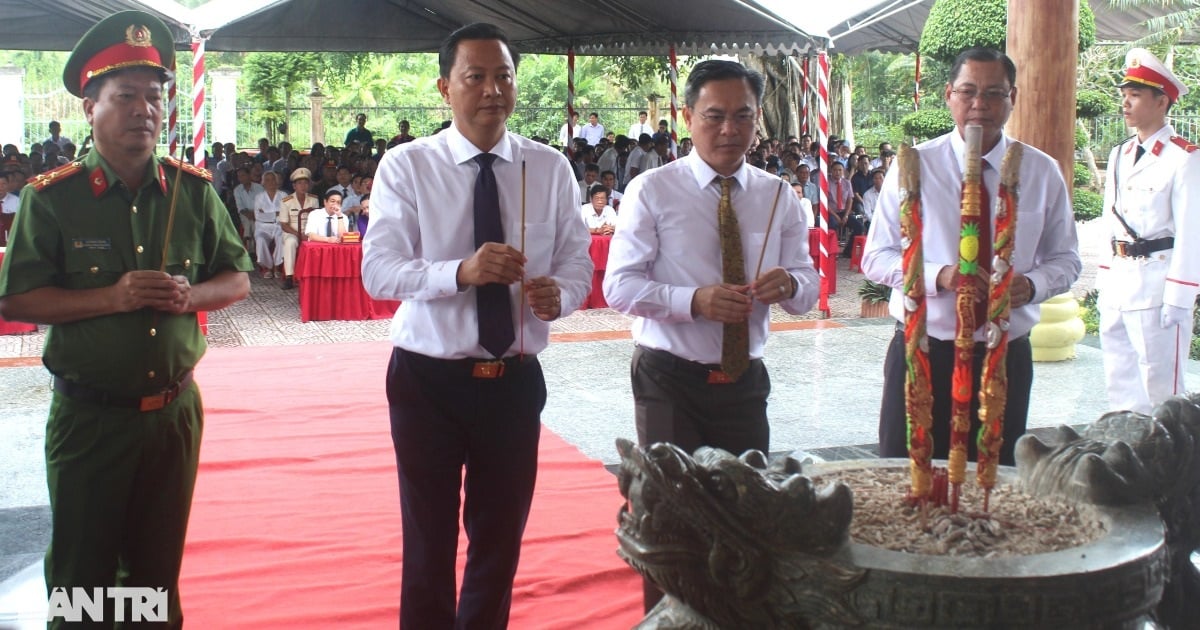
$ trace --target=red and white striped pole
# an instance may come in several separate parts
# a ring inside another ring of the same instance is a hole
[[[808,126],[808,119],[809,115],[808,108],[810,88],[808,78],[810,61],[810,57],[806,53],[801,64],[801,75],[802,85],[801,96],[800,135],[805,135],[809,133]],[[810,147],[801,147],[801,151],[807,151]]]
[[[168,84],[168,136],[169,156],[175,157],[178,146],[178,116],[177,85],[178,79],[175,61],[173,60],[171,69],[171,78]]]
[[[575,114],[574,104],[575,96],[575,84],[574,80],[575,72],[575,53],[573,47],[569,47],[567,56],[568,66],[568,75],[567,79],[568,83],[567,106],[567,119],[566,124],[568,132],[564,148],[569,156],[573,156],[572,148],[575,128],[572,124]]]
[[[206,140],[205,109],[204,105],[205,97],[204,82],[205,78],[204,43],[202,38],[194,37],[192,41],[193,63],[193,91],[193,146],[194,152],[193,163],[200,168],[205,168],[205,148]]]
[[[829,132],[829,104],[828,100],[829,68],[828,53],[822,50],[818,56],[818,130],[820,147],[818,168],[819,176],[820,252],[818,270],[821,278],[819,308],[826,317],[831,315],[828,298],[830,280],[827,276],[827,271],[832,267],[827,263],[831,258],[831,253],[828,249],[829,223],[829,183],[827,175],[829,168],[828,142]]]
[[[677,56],[675,46],[672,44],[669,49],[669,70],[670,92],[670,108],[671,112],[670,123],[670,136],[672,140],[672,145],[677,147],[678,137],[676,131],[678,104],[677,92],[678,70]],[[678,157],[672,154],[672,158]]]

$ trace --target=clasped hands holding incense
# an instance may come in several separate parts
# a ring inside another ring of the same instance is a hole
[[[1019,308],[1029,303],[1033,296],[1033,284],[1025,275],[1014,272],[1010,286],[1010,308]],[[956,265],[945,265],[938,272],[936,283],[939,291],[955,291],[959,283],[960,274]],[[981,272],[972,277],[976,285],[976,300],[988,300],[989,288],[989,276]]]
[[[480,286],[492,283],[508,285],[524,280],[524,266],[528,259],[521,251],[509,245],[492,242],[488,242],[481,245],[472,256],[462,261],[457,271],[456,280],[460,289],[469,286]],[[525,280],[524,287],[526,298],[535,316],[544,321],[550,321],[561,315],[561,289],[552,277],[543,276]]]
[[[746,321],[752,309],[755,300],[768,305],[793,298],[796,286],[792,277],[783,267],[775,267],[765,272],[756,280],[749,284],[735,284],[725,283],[701,287],[693,294],[691,309],[693,316],[700,316],[710,320],[725,323],[735,323]]]

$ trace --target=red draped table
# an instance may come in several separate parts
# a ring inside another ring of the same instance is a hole
[[[37,331],[37,325],[20,322],[10,322],[0,318],[0,335],[11,335]],[[5,248],[0,247],[0,262],[3,262]]]
[[[301,246],[297,258],[295,276],[299,283],[299,297],[301,320],[305,322],[316,320],[354,320],[383,319],[392,317],[399,305],[399,301],[372,300],[363,287],[361,276],[362,244],[342,244],[305,241]]]
[[[591,291],[583,306],[584,309],[604,308],[608,306],[603,294],[603,283],[612,236],[608,235],[592,235],[589,253],[594,265],[594,270]]]

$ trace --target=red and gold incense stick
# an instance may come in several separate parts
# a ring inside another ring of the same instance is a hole
[[[995,207],[996,233],[989,289],[988,321],[986,332],[986,352],[982,370],[979,397],[979,412],[981,427],[978,436],[977,482],[984,490],[984,512],[988,511],[990,492],[995,484],[1000,449],[1003,443],[1002,434],[1007,392],[1006,360],[1010,319],[1010,293],[1013,271],[1011,266],[1017,216],[1019,172],[1023,154],[1023,144],[1011,143],[1002,161],[1000,183]]]
[[[905,357],[906,363],[905,393],[911,484],[909,499],[924,501],[929,497],[933,481],[932,460],[933,447],[932,426],[932,392],[926,328],[926,290],[924,285],[923,220],[920,199],[920,165],[917,149],[902,144],[897,159],[901,200],[900,209],[900,229],[902,249]]]
[[[976,285],[979,266],[982,176],[981,178],[981,126],[969,124],[964,130],[965,149],[962,194],[958,272],[958,283],[956,289],[956,307],[957,323],[955,340],[951,399],[951,420],[948,471],[953,490],[951,502],[953,511],[957,511],[961,485],[965,479],[973,381],[974,331],[976,327],[974,312],[978,289]]]

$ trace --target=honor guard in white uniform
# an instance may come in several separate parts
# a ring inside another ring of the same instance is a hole
[[[1137,133],[1113,149],[1108,159],[1104,206],[1112,252],[1111,259],[1100,265],[1096,282],[1099,292],[1100,330],[1109,403],[1113,410],[1131,410],[1148,414],[1165,399],[1184,392],[1184,377],[1193,329],[1193,308],[1200,285],[1200,168],[1200,156],[1194,144],[1176,135],[1165,119],[1170,107],[1189,91],[1151,52],[1137,47],[1128,53],[1120,90],[1123,118]]]

